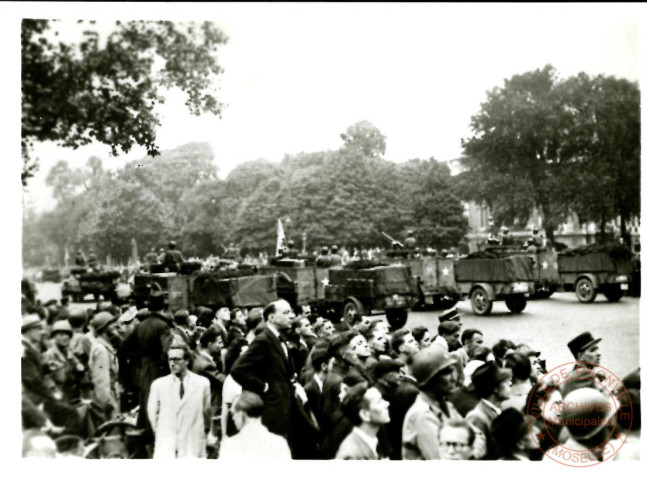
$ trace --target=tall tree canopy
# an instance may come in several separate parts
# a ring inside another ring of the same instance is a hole
[[[470,195],[492,207],[498,219],[507,223],[526,215],[533,206],[542,211],[547,236],[552,239],[554,230],[572,211],[603,224],[619,215],[623,223],[639,212],[640,164],[640,115],[639,90],[635,83],[602,76],[592,79],[583,74],[566,80],[560,80],[554,68],[547,66],[542,69],[514,76],[506,80],[503,87],[490,90],[479,112],[471,118],[473,136],[463,141],[465,155],[463,163],[468,172],[464,179],[474,185]]]
[[[217,60],[217,49],[227,41],[225,35],[210,22],[129,21],[115,23],[113,31],[105,38],[101,38],[95,27],[95,22],[89,22],[77,44],[58,42],[58,21],[26,19],[22,23],[22,125],[23,185],[38,166],[31,154],[34,141],[54,141],[63,146],[75,148],[96,141],[108,145],[114,156],[120,151],[127,152],[136,144],[145,147],[149,155],[157,156],[156,129],[160,123],[155,106],[164,102],[163,90],[176,86],[187,95],[186,104],[192,114],[211,113],[220,116],[223,106],[216,98],[216,77],[223,71]]]
[[[70,250],[93,247],[102,258],[109,254],[115,260],[126,261],[131,253],[131,239],[136,239],[140,252],[164,246],[169,239],[176,239],[185,254],[203,256],[222,253],[224,246],[234,241],[246,252],[271,252],[275,249],[277,218],[291,218],[290,225],[285,224],[286,235],[300,246],[303,233],[307,235],[308,249],[335,244],[351,247],[389,246],[381,231],[402,239],[408,229],[414,230],[422,245],[443,248],[456,245],[467,231],[467,224],[447,166],[433,160],[413,160],[399,165],[373,154],[384,150],[383,135],[376,129],[364,137],[355,134],[353,144],[370,145],[373,139],[379,148],[351,148],[345,143],[339,150],[288,155],[279,163],[257,160],[246,162],[233,169],[225,180],[219,180],[212,150],[207,144],[191,143],[163,153],[153,162],[150,157],[128,163],[121,169],[107,173],[96,159],[91,159],[84,168],[72,171],[63,160],[50,171],[50,186],[60,192],[56,209],[41,216],[40,221],[30,220],[24,224],[31,243],[36,243],[39,224],[42,244],[50,244],[61,260],[65,247]],[[32,260],[42,259],[29,250]],[[69,186],[65,179],[74,179]]]

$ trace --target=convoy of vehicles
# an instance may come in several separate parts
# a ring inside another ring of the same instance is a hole
[[[116,299],[116,290],[121,274],[118,270],[94,270],[81,267],[71,269],[70,276],[63,281],[61,291],[62,295],[71,297],[74,302],[82,302],[87,295],[92,295],[94,300],[99,300],[100,296],[107,300],[111,300]]]
[[[157,271],[137,273],[134,277],[133,297],[138,307],[144,307],[154,284],[168,294],[168,302],[170,310],[189,309],[199,306],[255,307],[264,305],[277,298],[284,298],[294,305],[309,305],[315,312],[350,321],[355,314],[369,315],[384,312],[394,329],[406,324],[409,309],[416,307],[450,308],[461,299],[469,299],[475,315],[490,315],[494,301],[503,301],[512,313],[523,313],[529,298],[547,298],[557,290],[574,291],[580,302],[591,303],[600,292],[611,302],[617,302],[628,290],[633,268],[631,255],[625,248],[585,245],[558,253],[551,249],[528,251],[507,247],[490,247],[461,258],[445,258],[404,251],[387,252],[385,263],[374,261],[358,261],[345,266],[315,267],[310,260],[284,259],[271,265],[260,267],[220,265],[215,269],[201,269],[201,264],[187,262],[177,274]],[[116,270],[74,268],[62,284],[62,294],[79,303],[90,293],[94,299],[113,299],[120,275]]]

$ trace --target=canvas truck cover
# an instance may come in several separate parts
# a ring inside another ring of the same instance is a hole
[[[200,275],[193,282],[192,304],[197,305],[226,305],[232,307],[246,307],[263,306],[272,301],[277,299],[276,282],[276,277],[272,275],[260,275],[229,278],[222,278],[206,275]]]
[[[409,268],[405,266],[380,266],[367,269],[329,269],[329,281],[331,285],[343,285],[350,295],[367,296],[386,296],[395,294],[402,295],[417,295],[417,290],[410,272]],[[370,283],[372,279],[372,288]]]
[[[169,308],[172,311],[188,308],[189,302],[189,292],[190,288],[187,276],[183,276],[172,273],[162,273],[158,274],[136,274],[134,280],[136,293],[141,296],[148,296],[152,283],[156,283],[161,287],[163,291],[167,292]]]
[[[605,272],[623,274],[631,274],[632,270],[631,263],[623,259],[614,259],[608,254],[604,252],[596,252],[579,255],[560,254],[558,258],[559,270],[561,273],[600,272]]]
[[[480,282],[495,283],[525,281],[533,281],[533,276],[531,264],[529,258],[521,256],[512,256],[514,257],[499,258],[459,259],[454,263],[454,270],[456,281],[461,282]]]

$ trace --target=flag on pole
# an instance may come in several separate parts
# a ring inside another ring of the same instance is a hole
[[[277,232],[277,240],[276,255],[278,256],[285,240],[285,233],[280,219],[278,219]]]
[[[64,259],[65,267],[67,268],[69,267],[69,263],[70,257],[67,245],[65,247],[64,255]]]

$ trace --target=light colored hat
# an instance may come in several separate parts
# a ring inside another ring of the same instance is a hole
[[[419,387],[423,387],[436,375],[442,370],[456,362],[456,359],[451,357],[447,351],[441,347],[435,348],[433,345],[428,348],[421,350],[413,356],[411,367],[411,372],[418,382]]]
[[[73,335],[73,331],[71,326],[69,322],[66,320],[60,320],[53,323],[50,334],[52,336],[60,332],[68,333],[71,337]]]
[[[120,316],[118,320],[120,323],[124,323],[126,324],[130,322],[136,317],[137,313],[138,312],[137,307],[133,306],[128,309]]]
[[[34,327],[40,325],[42,321],[40,317],[36,314],[29,314],[22,317],[21,333],[23,333]]]
[[[94,316],[90,323],[91,327],[93,328],[96,333],[99,333],[106,328],[110,324],[117,320],[113,315],[108,312],[100,312]]]

